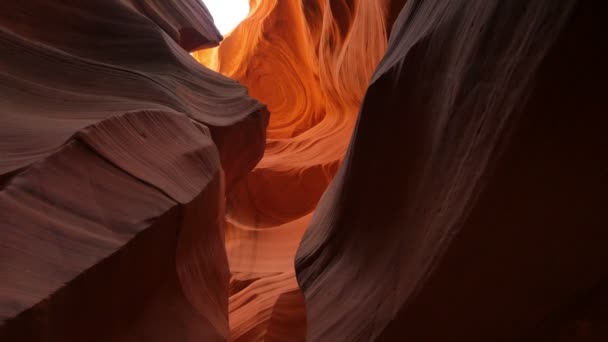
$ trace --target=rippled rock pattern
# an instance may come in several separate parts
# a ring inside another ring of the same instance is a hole
[[[227,300],[229,275],[224,243],[224,192],[256,164],[262,155],[268,113],[263,105],[249,97],[243,85],[199,65],[185,50],[217,45],[221,39],[205,7],[195,0],[165,1],[27,1],[4,1],[0,6],[0,174],[0,279],[0,320],[9,320],[0,330],[0,340],[101,341],[128,340],[155,341],[225,340],[228,336]]]
[[[469,1],[411,0],[406,3],[391,32],[387,51],[370,82],[344,163],[321,200],[297,253],[297,277],[305,295],[308,341],[602,341],[607,339],[606,293],[608,224],[605,213],[608,162],[607,103],[602,91],[606,81],[606,45],[596,3],[588,1]]]
[[[0,322],[0,341],[433,341],[608,341],[607,221],[603,212],[608,185],[608,144],[606,108],[606,42],[599,2],[584,0],[250,0],[251,14],[223,40],[206,9],[199,0],[27,0],[0,2]]]
[[[231,273],[230,319],[232,338],[236,341],[262,340],[271,334],[274,306],[296,296],[289,294],[299,291],[294,272],[295,252],[319,199],[335,174],[348,144],[358,109],[374,69],[385,51],[387,39],[387,1],[368,0],[356,1],[338,1],[316,0],[311,1],[253,0],[249,17],[224,40],[219,48],[199,51],[193,54],[203,64],[243,83],[254,97],[266,104],[271,113],[264,156],[252,172],[228,193],[226,211],[226,243]],[[293,304],[293,320],[306,324],[301,314],[304,309]],[[283,341],[297,341],[305,338],[292,334],[283,336]]]

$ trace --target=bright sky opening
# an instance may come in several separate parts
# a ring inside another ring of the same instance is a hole
[[[242,21],[246,18],[249,12],[249,0],[203,0],[204,3],[213,17],[215,25],[223,36],[227,35]]]

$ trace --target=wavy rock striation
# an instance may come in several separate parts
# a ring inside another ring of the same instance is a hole
[[[297,278],[305,296],[308,341],[548,341],[569,322],[580,330],[560,340],[600,340],[601,325],[595,327],[593,321],[602,317],[589,299],[578,301],[604,281],[608,257],[605,204],[608,153],[606,98],[600,93],[606,78],[606,50],[596,3],[588,1],[471,1],[409,0],[396,20],[386,53],[375,72],[360,109],[358,120],[344,163],[317,208],[297,253]],[[590,314],[589,318],[563,315],[565,309],[581,304],[578,315]],[[587,298],[602,298],[596,293]]]
[[[204,5],[198,0],[31,0],[0,2],[0,320],[1,341],[546,341],[602,341],[608,339],[606,222],[602,204],[608,190],[605,82],[606,50],[597,2],[582,0],[455,0],[250,0],[251,15],[223,41]]]
[[[59,0],[55,1],[9,1],[0,3],[0,213],[0,320],[10,319],[0,329],[0,339],[22,341],[42,340],[57,341],[201,341],[228,339],[227,301],[229,276],[224,243],[224,193],[261,159],[268,116],[267,108],[247,95],[247,90],[238,83],[199,65],[185,50],[217,45],[221,39],[205,6],[196,0],[160,1]]]
[[[309,0],[304,1],[253,0],[249,17],[224,40],[219,48],[199,51],[192,54],[202,63],[245,84],[253,96],[266,103],[271,114],[264,156],[254,170],[228,193],[226,213],[226,241],[233,286],[230,301],[231,336],[236,342],[268,339],[290,341],[300,338],[289,334],[279,337],[285,330],[273,330],[269,325],[274,318],[275,305],[296,298],[298,287],[294,277],[294,258],[297,247],[320,197],[333,177],[344,155],[354,124],[357,111],[371,75],[386,47],[386,12],[389,2],[372,0],[348,1]],[[292,311],[294,320],[305,324],[301,314],[303,308],[289,305],[276,314],[283,317]]]

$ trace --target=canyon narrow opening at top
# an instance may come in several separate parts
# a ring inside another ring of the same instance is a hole
[[[222,35],[226,36],[236,28],[247,16],[250,9],[249,4],[249,0],[205,0],[204,2],[213,17],[216,26]]]

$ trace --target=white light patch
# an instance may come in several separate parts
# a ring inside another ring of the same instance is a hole
[[[222,35],[227,35],[242,21],[246,18],[249,12],[249,0],[202,0],[213,17],[215,25]]]

